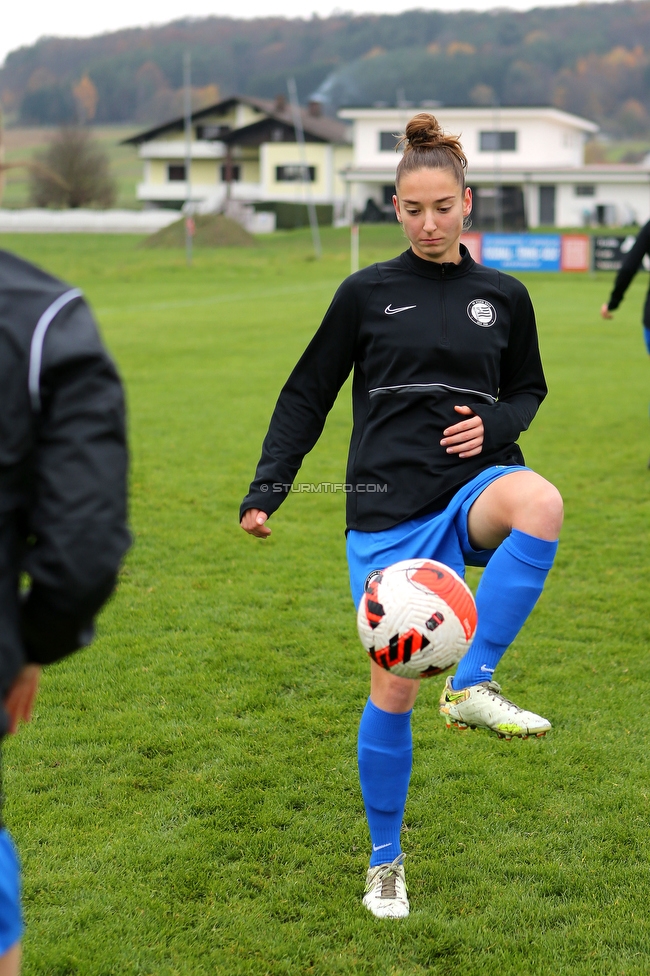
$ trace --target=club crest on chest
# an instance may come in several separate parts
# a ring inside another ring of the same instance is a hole
[[[495,324],[497,317],[496,309],[490,302],[484,299],[475,299],[468,304],[467,309],[467,313],[470,320],[480,327],[487,328]]]

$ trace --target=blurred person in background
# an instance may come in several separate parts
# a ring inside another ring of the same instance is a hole
[[[31,718],[42,668],[91,643],[94,635],[94,618],[114,589],[120,562],[131,541],[126,524],[126,490],[127,458],[124,397],[119,376],[101,341],[92,316],[79,290],[72,288],[16,256],[0,250],[0,739]],[[0,820],[0,976],[19,974],[22,930],[19,864],[11,838]]]
[[[650,220],[640,230],[632,247],[627,253],[617,274],[609,300],[601,306],[601,318],[608,320],[614,319],[612,313],[618,308],[623,300],[625,293],[639,269],[645,264],[644,259],[650,255]],[[650,287],[644,303],[642,320],[644,340],[647,351],[650,355]],[[650,469],[650,459],[647,465]]]
[[[616,276],[614,284],[609,300],[601,306],[601,316],[608,320],[613,318],[611,313],[619,307],[630,284],[643,263],[646,255],[650,255],[650,220],[640,230],[633,245],[625,255],[621,267]],[[643,320],[644,336],[647,350],[650,354],[650,289],[644,303]],[[627,241],[623,245],[624,250]]]

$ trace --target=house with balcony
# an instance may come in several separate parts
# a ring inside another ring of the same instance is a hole
[[[124,142],[136,146],[143,163],[143,178],[137,187],[137,196],[146,206],[179,208],[189,200],[203,211],[218,210],[228,205],[260,205],[276,203],[331,205],[335,218],[345,211],[347,186],[342,174],[352,163],[349,123],[323,116],[317,101],[299,110],[299,121],[294,119],[290,105],[281,96],[274,101],[235,95],[192,114],[189,145],[186,138],[184,118],[180,117],[132,136]],[[301,124],[304,138],[301,142],[297,130]]]
[[[446,131],[460,135],[468,160],[468,181],[474,196],[473,227],[481,230],[584,226],[588,224],[642,224],[650,218],[650,164],[585,164],[585,144],[598,130],[597,124],[553,107],[432,107],[410,108],[350,108],[339,111],[339,117],[353,124],[353,162],[343,175],[348,187],[348,217],[368,211],[391,217],[395,170],[399,157],[394,148],[409,119],[420,111],[433,111]]]

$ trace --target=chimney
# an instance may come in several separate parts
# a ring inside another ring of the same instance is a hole
[[[285,95],[281,94],[277,94],[275,97],[274,110],[278,113],[282,113],[286,111],[287,105],[287,100]]]
[[[311,99],[308,103],[308,114],[312,117],[319,118],[322,114],[322,104],[320,100],[316,99]]]

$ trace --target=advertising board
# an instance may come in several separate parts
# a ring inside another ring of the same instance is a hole
[[[561,267],[561,271],[584,272],[590,271],[591,266],[591,238],[587,235],[577,235],[564,234],[562,238]]]
[[[562,248],[560,234],[506,234],[484,233],[482,241],[482,263],[487,266],[506,271],[541,271],[560,272]]]
[[[625,254],[629,252],[636,238],[632,235],[623,236],[619,235],[594,236],[594,270],[616,271],[620,269]]]
[[[472,258],[478,263],[482,263],[482,239],[483,235],[479,232],[473,232],[465,232],[461,237],[461,243],[467,247]]]

